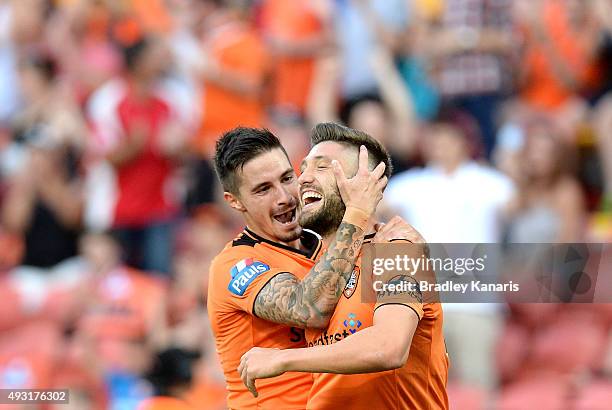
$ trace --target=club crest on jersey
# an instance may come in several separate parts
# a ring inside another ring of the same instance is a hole
[[[230,271],[231,276],[231,280],[228,286],[229,291],[238,296],[242,296],[252,281],[257,277],[266,271],[271,270],[269,266],[259,261],[257,261],[252,258],[248,258],[242,260],[232,267]]]
[[[360,273],[360,268],[356,266],[352,272],[350,277],[344,289],[343,293],[344,295],[347,299],[351,297],[354,293],[357,287],[357,285]]]

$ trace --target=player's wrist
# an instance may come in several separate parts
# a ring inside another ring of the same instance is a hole
[[[277,356],[278,364],[277,364],[279,368],[282,372],[295,371],[292,367],[292,351],[295,349],[284,349],[286,350],[281,350]]]
[[[368,226],[372,213],[359,207],[352,205],[347,206],[343,217],[343,221],[359,227],[360,228],[365,231]]]

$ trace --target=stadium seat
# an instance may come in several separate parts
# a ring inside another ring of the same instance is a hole
[[[519,382],[503,389],[499,396],[496,404],[493,408],[500,410],[531,410],[535,408],[539,410],[566,410],[568,407],[568,384],[562,379],[544,378],[542,379],[532,379]]]
[[[608,381],[597,381],[588,385],[581,389],[575,403],[574,410],[606,410],[612,408],[612,382]]]
[[[524,327],[516,323],[508,323],[499,338],[496,347],[496,364],[498,371],[499,378],[502,382],[514,380],[518,371],[519,371],[528,354],[529,348],[529,339],[530,335]]]
[[[543,367],[561,372],[578,372],[597,368],[605,351],[607,337],[604,329],[598,321],[594,321],[584,316],[572,315],[573,317],[567,317],[556,323],[552,324],[536,334],[533,340],[532,354],[530,360],[535,367]]]
[[[450,383],[447,389],[449,400],[450,410],[480,410],[486,408],[487,392],[476,386],[463,385],[456,383]]]
[[[521,303],[509,305],[515,319],[529,328],[538,328],[542,323],[546,323],[552,320],[553,316],[559,311],[561,305],[552,303]]]
[[[58,328],[51,323],[37,322],[25,325],[5,333],[0,338],[0,388],[42,388],[50,385],[52,375],[63,353],[62,337]]]

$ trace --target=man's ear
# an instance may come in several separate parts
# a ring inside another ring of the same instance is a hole
[[[247,210],[246,209],[238,197],[238,196],[232,193],[225,191],[223,195],[224,200],[228,203],[230,207],[236,210],[241,212],[245,212]]]

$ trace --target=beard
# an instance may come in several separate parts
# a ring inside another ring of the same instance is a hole
[[[324,237],[337,230],[341,223],[346,209],[346,207],[342,200],[339,192],[336,187],[335,192],[324,195],[323,204],[319,209],[311,213],[307,214],[302,213],[299,220],[299,223],[303,228],[313,230],[323,237]]]

